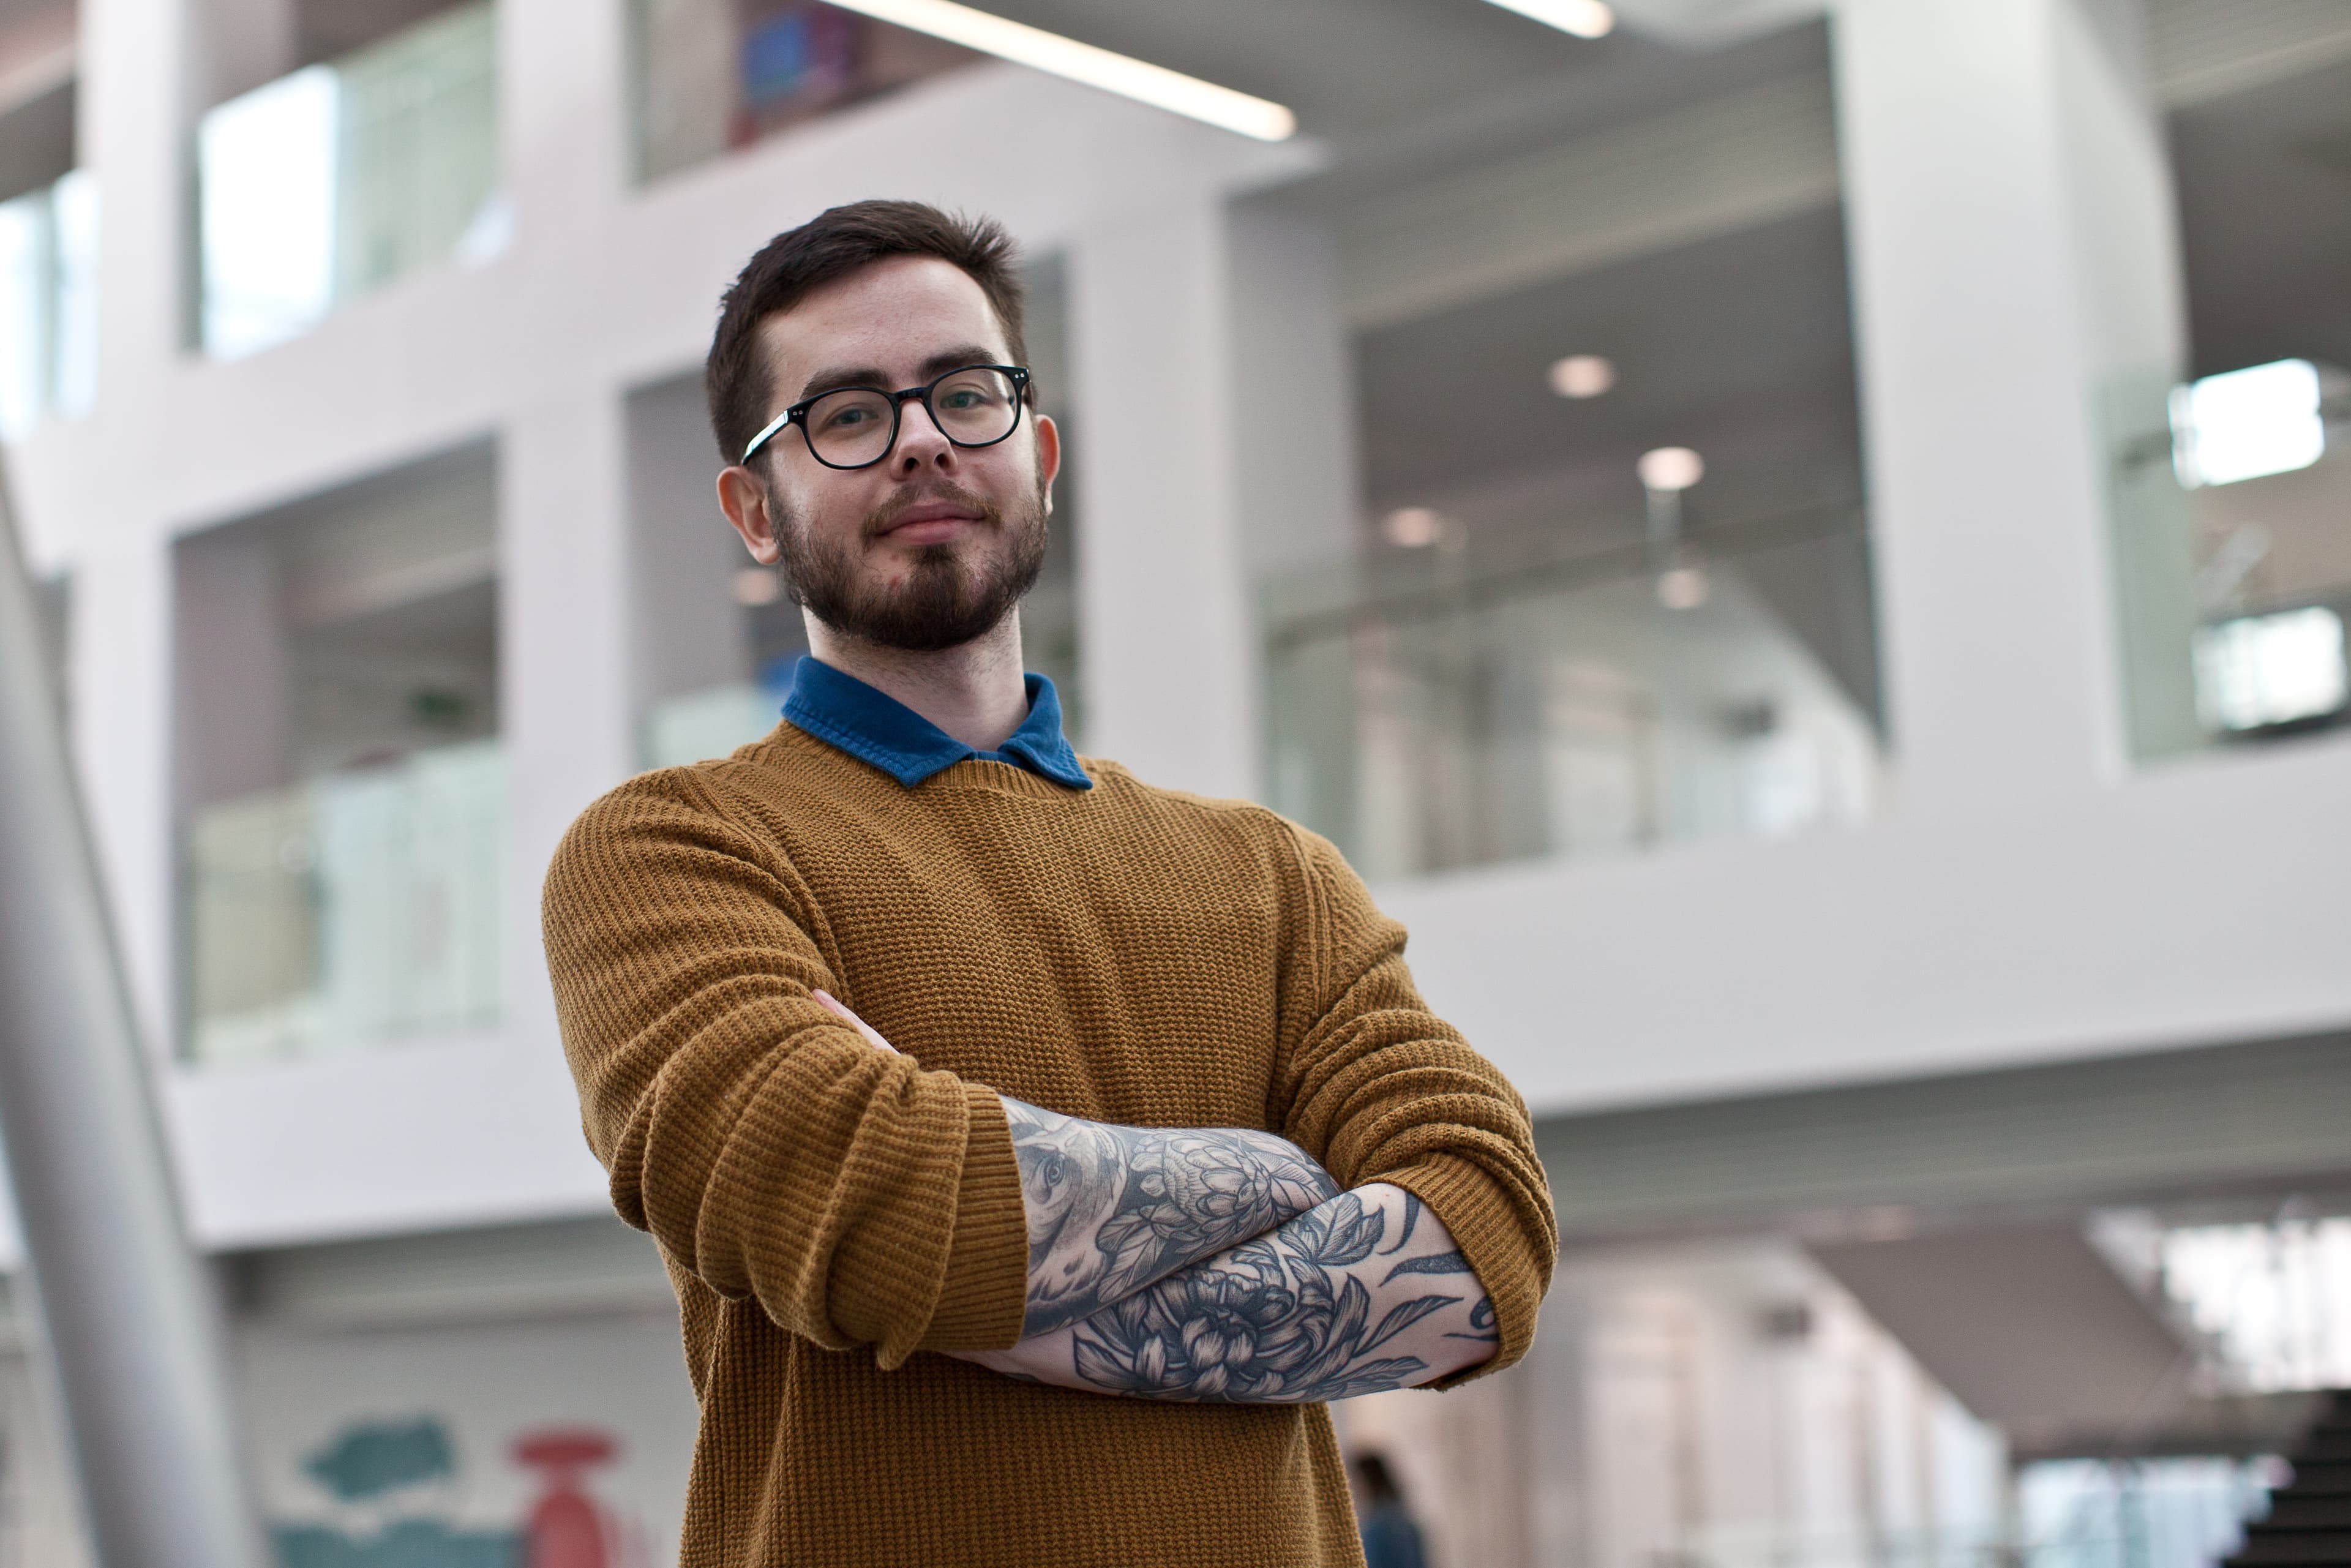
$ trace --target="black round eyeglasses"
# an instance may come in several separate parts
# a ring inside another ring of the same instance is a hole
[[[882,461],[895,447],[905,402],[920,399],[941,433],[958,448],[986,447],[1008,439],[1018,426],[1031,373],[1025,366],[972,365],[948,371],[926,385],[893,392],[878,388],[851,387],[829,391],[790,406],[759,432],[744,449],[740,461],[747,465],[764,445],[789,425],[799,425],[813,457],[829,467],[852,471]]]

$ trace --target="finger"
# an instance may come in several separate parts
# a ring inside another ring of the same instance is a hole
[[[897,1054],[896,1049],[885,1039],[852,1010],[829,993],[820,988],[812,990],[811,994],[818,1002],[854,1027],[868,1042],[886,1051]]]

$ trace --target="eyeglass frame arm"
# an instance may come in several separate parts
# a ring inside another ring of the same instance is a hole
[[[957,375],[975,370],[991,370],[1005,373],[1014,385],[1015,417],[1004,434],[984,443],[964,443],[946,434],[942,424],[941,433],[952,444],[967,449],[977,449],[1007,440],[1019,428],[1020,409],[1028,403],[1032,374],[1027,366],[973,364],[953,368],[924,385],[892,392],[881,387],[851,386],[832,388],[789,406],[760,430],[746,446],[737,463],[747,465],[761,448],[787,426],[799,424],[812,457],[817,455],[804,423],[807,411],[823,398],[851,392],[870,392],[891,400],[894,427],[880,455],[855,467],[869,467],[885,459],[895,445],[905,401],[920,398],[928,411],[930,395],[939,384]],[[820,456],[816,459],[827,466],[841,468]],[[931,411],[935,424],[938,423],[935,411]]]

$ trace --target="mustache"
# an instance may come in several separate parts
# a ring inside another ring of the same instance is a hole
[[[1002,507],[977,493],[948,482],[932,482],[897,495],[867,514],[861,526],[861,540],[870,542],[886,533],[913,507],[933,502],[944,502],[968,510],[990,526],[1001,525]]]

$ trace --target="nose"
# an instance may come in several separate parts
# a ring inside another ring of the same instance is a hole
[[[903,474],[911,474],[926,465],[951,466],[956,448],[945,435],[933,416],[925,401],[918,393],[901,399],[898,436],[892,455],[892,466]]]

